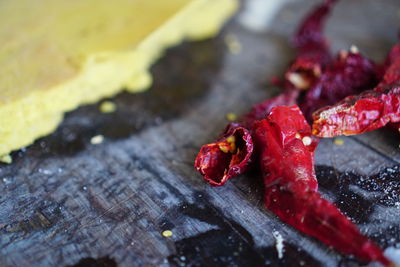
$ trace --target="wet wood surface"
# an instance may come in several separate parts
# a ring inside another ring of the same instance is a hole
[[[231,21],[217,38],[195,43],[186,43],[167,51],[165,55],[152,69],[154,84],[148,91],[138,94],[122,93],[111,99],[117,106],[117,111],[110,114],[99,113],[99,105],[86,106],[69,113],[57,131],[23,150],[13,153],[14,163],[0,166],[0,266],[66,266],[80,263],[85,266],[100,258],[104,266],[359,266],[359,261],[342,255],[286,225],[264,208],[262,182],[255,172],[233,179],[222,188],[210,188],[193,168],[193,161],[201,145],[214,139],[227,122],[225,116],[229,112],[243,114],[251,105],[279,92],[267,82],[274,75],[280,76],[294,54],[287,41],[300,19],[317,1],[286,1],[265,25],[258,31],[251,30],[240,16]],[[383,248],[400,246],[400,166],[399,135],[383,130],[358,136],[342,138],[344,145],[335,145],[332,139],[322,140],[316,154],[317,173],[323,195],[337,204],[362,230]],[[400,5],[397,1],[352,0],[339,2],[326,27],[334,50],[356,44],[362,53],[380,61],[396,41]],[[283,238],[285,247],[282,258],[278,257],[273,232],[278,232]],[[225,41],[227,35],[236,38],[241,48],[228,49]],[[90,139],[97,135],[104,135],[104,143],[91,145]],[[173,232],[171,238],[161,235],[166,230]]]

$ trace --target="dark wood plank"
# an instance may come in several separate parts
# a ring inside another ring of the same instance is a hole
[[[170,265],[241,266],[334,266],[339,264],[357,266],[358,262],[343,256],[310,238],[285,225],[263,208],[262,183],[255,173],[236,178],[221,188],[210,188],[193,169],[193,160],[201,144],[213,139],[226,123],[225,114],[231,111],[241,115],[253,104],[277,92],[275,88],[266,85],[270,76],[281,74],[293,54],[287,41],[298,21],[315,1],[289,1],[284,3],[269,25],[259,32],[253,32],[237,21],[231,22],[217,39],[182,45],[168,51],[165,57],[152,68],[156,82],[148,92],[134,95],[123,93],[112,99],[119,108],[114,114],[100,114],[97,105],[86,106],[68,114],[56,133],[42,139],[26,149],[13,154],[14,163],[0,167],[0,266],[62,266],[75,264],[84,258],[109,256],[120,266],[166,266]],[[383,248],[400,244],[400,221],[397,215],[400,207],[398,179],[400,175],[398,164],[400,157],[394,135],[389,141],[386,133],[380,131],[358,137],[343,138],[345,145],[337,146],[329,139],[322,141],[317,151],[316,162],[322,191],[325,197],[333,201]],[[341,1],[327,27],[335,48],[346,47],[353,43],[375,58],[381,58],[395,41],[398,22],[397,1]],[[232,54],[225,48],[224,37],[227,33],[234,34],[243,48],[239,54]],[[275,245],[274,230],[283,236],[285,248],[284,257],[279,260]],[[104,135],[105,142],[98,145],[90,145],[90,138],[98,134]],[[173,236],[168,238],[162,236],[163,230],[172,230]]]

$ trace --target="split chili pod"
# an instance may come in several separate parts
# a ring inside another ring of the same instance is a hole
[[[204,179],[212,186],[221,186],[229,179],[238,175],[246,171],[250,163],[253,152],[253,142],[249,131],[238,123],[230,123],[227,127],[221,137],[216,142],[204,145],[203,145],[198,154],[195,161],[195,168],[202,174]]]
[[[225,130],[217,141],[202,146],[195,160],[195,167],[209,184],[213,186],[221,186],[229,179],[239,175],[243,173],[251,167],[254,147],[251,133],[254,122],[267,116],[272,108],[278,105],[295,104],[298,93],[294,89],[253,106],[252,110],[247,114],[238,122],[228,124]]]

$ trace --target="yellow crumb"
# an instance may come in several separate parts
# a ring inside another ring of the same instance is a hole
[[[227,120],[231,122],[236,121],[237,119],[237,117],[235,113],[229,112],[231,113],[227,113],[226,116]]]
[[[103,101],[99,107],[100,112],[103,113],[111,113],[116,111],[117,107],[115,103],[111,101]]]
[[[171,237],[173,235],[172,231],[168,230],[166,230],[162,232],[162,235],[165,237]]]
[[[242,48],[241,44],[236,36],[237,35],[231,34],[227,34],[224,40],[227,47],[229,51],[233,54],[238,54],[241,52]]]
[[[1,163],[10,164],[12,163],[12,158],[9,154],[5,154],[7,155],[0,156],[0,161]]]
[[[338,146],[342,146],[344,144],[344,140],[340,138],[335,138],[334,140],[334,144]]]
[[[91,144],[95,145],[100,144],[104,141],[104,139],[103,135],[99,135],[92,137],[90,141],[91,143]]]

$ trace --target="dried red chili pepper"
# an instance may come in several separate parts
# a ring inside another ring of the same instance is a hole
[[[328,43],[323,33],[323,28],[327,17],[330,12],[333,5],[337,0],[326,0],[325,2],[318,6],[312,11],[308,15],[301,24],[297,32],[293,38],[292,42],[297,51],[297,57],[291,65],[285,75],[285,79],[290,82],[298,89],[304,90],[309,88],[319,76],[325,67],[331,60],[331,56],[329,50]]]
[[[319,110],[313,114],[313,134],[322,137],[331,137],[341,135],[350,135],[359,134],[380,128],[391,122],[396,123],[400,121],[400,53],[397,53],[398,57],[393,59],[382,80],[373,90],[369,90],[364,92],[359,95],[349,96],[335,105],[326,107]],[[392,51],[398,50],[397,45]]]
[[[262,102],[254,106],[251,111],[247,114],[238,122],[229,124],[219,139],[215,142],[209,144],[203,145],[198,154],[195,161],[195,168],[202,174],[203,178],[213,186],[221,186],[229,179],[245,172],[249,167],[252,162],[253,150],[254,150],[253,141],[251,135],[251,130],[255,121],[264,118],[274,106],[281,105],[291,105],[295,104],[298,93],[292,90]]]
[[[238,123],[230,123],[227,127],[223,134],[216,142],[204,145],[200,150],[195,161],[195,168],[202,174],[204,179],[212,186],[221,186],[229,179],[246,171],[250,163],[253,152],[253,142],[249,131]]]
[[[388,54],[386,58],[382,68],[383,68],[382,76],[384,76],[384,74],[387,70],[396,60],[400,58],[400,45],[396,45],[392,47],[392,48]]]
[[[241,123],[251,130],[254,122],[262,119],[266,117],[270,112],[273,107],[280,105],[292,105],[296,104],[299,93],[297,90],[287,90],[287,91],[253,106],[250,112],[243,116]]]
[[[314,84],[306,93],[300,106],[302,111],[310,122],[311,121],[313,112],[325,106],[336,104],[337,102],[350,95],[357,94],[365,90],[371,89],[379,82],[380,70],[376,64],[362,56],[354,46],[348,51],[341,51],[334,62],[325,70]]]
[[[323,4],[315,8],[304,20],[293,39],[293,43],[298,52],[298,56],[285,75],[287,80],[283,81],[284,92],[277,96],[266,100],[254,106],[251,111],[247,114],[237,123],[229,124],[219,139],[212,143],[202,146],[195,160],[195,167],[202,175],[207,182],[214,186],[221,186],[229,179],[243,173],[248,169],[251,162],[253,151],[253,142],[251,138],[251,130],[254,122],[263,118],[267,115],[274,106],[281,105],[292,105],[296,103],[299,94],[298,89],[305,89],[303,85],[299,84],[305,81],[309,82],[309,74],[313,76],[312,80],[319,76],[323,67],[331,60],[327,42],[322,32],[325,20],[330,11],[332,6],[337,0],[326,0]],[[234,147],[237,149],[226,149],[230,147]],[[304,80],[299,81],[299,77]]]
[[[314,151],[317,144],[312,136],[310,127],[297,106],[285,107],[279,106],[274,108],[266,119],[256,122],[254,126],[254,139],[260,154],[259,159],[265,185],[265,199],[266,207],[284,221],[300,231],[312,236],[346,254],[351,254],[365,261],[378,261],[389,267],[390,262],[385,258],[382,251],[366,237],[362,235],[354,224],[344,215],[338,209],[335,205],[324,199],[317,191],[318,187],[314,167]]]
[[[398,58],[400,58],[400,45],[395,45],[391,50],[386,58],[385,62],[382,67],[381,70],[381,71],[382,77],[386,71],[391,64]],[[400,132],[400,122],[396,122],[396,123],[391,122],[389,123],[388,124],[388,128],[397,132]]]

